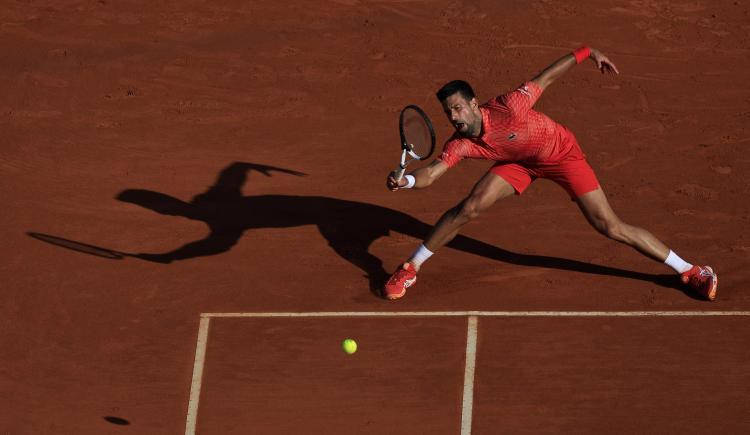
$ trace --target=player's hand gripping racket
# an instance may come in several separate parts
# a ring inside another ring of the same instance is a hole
[[[408,164],[415,160],[424,160],[430,157],[434,150],[435,146],[435,133],[431,122],[423,110],[414,105],[408,105],[401,112],[399,120],[400,133],[402,145],[402,153],[399,167],[394,172],[394,177],[397,182],[401,180]]]

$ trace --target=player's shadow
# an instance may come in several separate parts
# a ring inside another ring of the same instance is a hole
[[[359,202],[320,196],[268,195],[243,196],[242,188],[252,171],[268,176],[275,172],[299,176],[304,174],[286,169],[250,163],[236,162],[223,169],[214,185],[188,202],[154,191],[129,188],[117,195],[118,200],[139,205],[164,215],[180,216],[206,223],[211,231],[207,237],[186,244],[169,252],[157,253],[125,254],[145,260],[162,263],[218,254],[230,250],[247,230],[266,228],[284,228],[308,225],[315,225],[329,245],[336,253],[363,271],[369,280],[371,291],[378,294],[388,276],[381,259],[369,253],[369,246],[380,237],[388,236],[393,231],[419,239],[425,238],[432,226],[407,214],[385,207]],[[665,287],[678,288],[674,275],[656,275],[626,270],[555,257],[515,253],[460,234],[447,247],[495,260],[518,265],[576,271],[585,273],[607,275],[649,281]]]

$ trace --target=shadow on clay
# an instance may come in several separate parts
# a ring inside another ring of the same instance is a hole
[[[124,426],[130,425],[130,422],[127,420],[119,417],[113,416],[105,416],[104,419],[107,422],[115,425]]]
[[[172,251],[161,253],[126,253],[93,246],[39,233],[28,233],[31,237],[69,249],[107,258],[120,259],[124,257],[133,257],[148,261],[166,264],[176,261],[219,254],[230,250],[247,230],[266,228],[285,228],[314,224],[331,247],[337,254],[362,270],[369,281],[371,292],[378,296],[389,274],[383,267],[382,260],[368,252],[369,246],[378,238],[387,236],[393,231],[423,240],[431,229],[430,225],[404,213],[385,207],[359,202],[320,196],[266,195],[243,196],[242,188],[251,172],[255,171],[269,177],[274,171],[299,177],[307,174],[281,168],[243,162],[235,162],[222,170],[215,184],[188,203],[163,193],[138,189],[127,189],[116,195],[118,200],[138,205],[164,215],[180,216],[206,223],[211,231],[206,238],[190,242]],[[573,271],[591,274],[607,275],[651,282],[663,287],[682,290],[675,275],[643,273],[556,257],[515,253],[459,234],[447,247],[487,258],[516,265]]]

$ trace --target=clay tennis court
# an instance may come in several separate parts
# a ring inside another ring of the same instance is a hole
[[[7,3],[0,10],[3,95],[0,99],[0,202],[3,206],[1,280],[0,389],[3,393],[0,434],[227,434],[743,433],[750,432],[750,301],[749,100],[750,6],[740,1],[521,1],[118,2],[102,1]],[[520,197],[506,199],[466,226],[462,234],[424,266],[417,285],[399,302],[380,299],[376,290],[444,212],[461,200],[491,163],[464,161],[428,190],[388,192],[385,177],[399,162],[397,115],[405,104],[419,104],[435,122],[439,148],[451,132],[433,92],[450,79],[468,79],[483,100],[508,91],[583,43],[596,47],[618,65],[620,76],[602,76],[590,62],[577,66],[545,92],[536,107],[575,132],[615,211],[626,221],[647,228],[688,260],[712,265],[721,278],[716,302],[705,302],[685,292],[669,269],[595,233],[560,187],[541,179]],[[360,346],[353,356],[341,351],[341,341],[351,336]]]

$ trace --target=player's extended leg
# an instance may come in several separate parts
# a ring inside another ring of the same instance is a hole
[[[443,214],[427,237],[424,242],[425,247],[434,253],[454,238],[461,227],[479,215],[479,213],[487,209],[500,199],[513,195],[515,191],[512,185],[502,178],[492,173],[487,173],[476,184],[469,195],[457,205]],[[415,269],[419,270],[419,264]]]
[[[590,224],[600,233],[612,239],[630,246],[653,259],[661,262],[665,261],[669,253],[670,249],[652,234],[644,229],[622,222],[612,209],[601,187],[582,195],[575,200]]]
[[[498,175],[488,172],[478,182],[467,197],[457,205],[443,214],[418,250],[403,264],[396,271],[387,282],[384,288],[384,296],[388,299],[397,299],[403,296],[408,288],[416,282],[416,273],[424,260],[453,239],[461,227],[494,204],[498,200],[514,194],[514,187]]]
[[[596,230],[613,240],[629,245],[650,258],[667,264],[674,268],[676,272],[680,273],[684,283],[688,284],[701,295],[711,301],[715,298],[718,279],[716,275],[709,266],[694,266],[683,261],[651,233],[642,228],[630,225],[620,220],[611,207],[601,187],[579,196],[576,201],[587,220]]]

